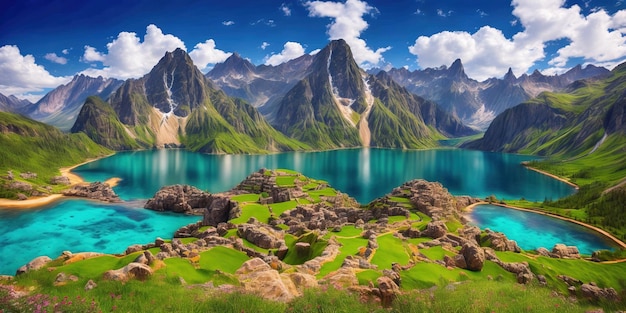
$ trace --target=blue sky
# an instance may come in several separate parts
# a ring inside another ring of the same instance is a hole
[[[253,1],[99,1],[18,0],[0,3],[0,93],[36,100],[49,90],[70,80],[73,75],[80,73],[125,79],[145,75],[166,51],[181,47],[188,51],[196,64],[204,73],[235,51],[255,64],[277,64],[324,47],[330,39],[344,38],[350,45],[357,61],[363,68],[378,67],[406,67],[411,70],[451,64],[456,58],[461,58],[470,77],[481,80],[491,77],[501,77],[510,66],[517,76],[538,69],[548,75],[562,72],[579,63],[591,63],[612,68],[626,59],[626,5],[621,1],[593,0],[582,1],[558,0],[476,0],[402,0],[396,1],[364,0],[308,1],[303,0]]]

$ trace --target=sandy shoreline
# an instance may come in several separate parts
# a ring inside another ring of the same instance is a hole
[[[71,198],[73,197],[68,197],[61,194],[50,194],[52,195],[41,197],[34,197],[23,200],[0,199],[0,208],[23,209],[27,209],[34,208],[50,204],[65,198]],[[69,178],[71,185],[86,183],[84,179],[78,175],[70,171],[82,165],[107,157],[112,155],[108,155],[100,158],[93,158],[81,163],[68,167],[59,168],[61,175]],[[108,183],[112,187],[117,186],[121,179],[116,176],[105,181],[104,183]]]
[[[551,213],[542,211],[524,208],[517,207],[505,204],[497,203],[490,203],[493,205],[532,213],[539,214],[555,218],[574,223],[592,230],[595,231],[609,239],[615,243],[621,248],[626,249],[626,243],[625,243],[608,232],[597,227],[577,220],[565,217]],[[464,211],[469,214],[477,205],[491,204],[487,202],[478,202],[480,203],[473,204],[465,208]],[[471,220],[468,216],[465,217]]]
[[[577,190],[579,189],[579,186],[566,179],[550,173],[530,166],[527,162],[522,162],[522,165],[528,169],[539,173],[550,177],[565,183],[573,187]]]

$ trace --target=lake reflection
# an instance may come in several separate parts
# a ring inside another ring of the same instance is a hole
[[[418,178],[440,182],[452,193],[458,195],[469,195],[482,198],[493,194],[502,199],[518,199],[523,197],[529,200],[542,201],[547,198],[556,199],[573,193],[574,189],[566,184],[524,168],[520,163],[534,158],[527,156],[455,149],[415,150],[402,150],[362,148],[319,152],[295,152],[265,155],[209,155],[180,150],[158,150],[125,152],[81,166],[74,171],[89,181],[105,180],[111,177],[119,177],[123,179],[116,189],[123,199],[143,199],[151,197],[161,186],[173,184],[190,184],[211,192],[219,192],[229,190],[251,173],[263,168],[283,168],[295,170],[313,178],[326,180],[334,187],[352,196],[362,203],[368,202],[389,192],[406,181]]]

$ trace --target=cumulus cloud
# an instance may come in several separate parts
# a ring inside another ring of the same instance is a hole
[[[61,65],[67,64],[67,58],[59,56],[55,53],[47,53],[44,57],[45,59],[58,64],[63,64]]]
[[[270,46],[270,44],[266,42],[263,42],[260,47],[263,51],[264,50],[269,46]]]
[[[286,42],[283,49],[280,53],[276,54],[272,54],[271,56],[266,56],[265,61],[265,65],[270,65],[275,66],[299,57],[305,54],[305,50],[301,44],[296,42]]]
[[[218,63],[223,62],[232,55],[232,53],[228,53],[218,49],[216,49],[216,44],[213,39],[209,39],[202,43],[198,43],[194,48],[189,54],[193,61],[196,66],[201,70],[206,68],[210,64],[214,64]]]
[[[63,49],[62,52],[62,54],[67,55],[69,54],[69,49]]]
[[[101,62],[104,68],[90,68],[81,73],[92,76],[101,76],[121,79],[138,78],[149,72],[167,52],[180,48],[186,51],[185,43],[176,36],[169,34],[163,34],[162,30],[155,25],[151,24],[147,28],[142,42],[134,32],[121,32],[116,39],[107,44],[107,53],[99,52],[95,47],[85,46],[82,61],[96,65]],[[209,39],[204,42],[196,44],[189,54],[197,67],[201,70],[205,69],[208,65],[222,62],[228,58],[231,54],[216,48],[216,44],[213,39]]]
[[[5,45],[0,48],[0,79],[0,93],[7,95],[15,95],[21,98],[26,98],[32,101],[36,101],[44,95],[42,94],[36,95],[36,93],[42,93],[44,89],[57,87],[70,81],[72,77],[56,77],[52,75],[42,66],[37,64],[34,57],[30,54],[26,55],[22,55],[18,47],[13,45]]]
[[[510,67],[517,73],[526,73],[536,62],[546,59],[545,50],[548,43],[564,39],[568,42],[557,51],[556,55],[547,60],[553,68],[547,69],[545,73],[558,73],[563,71],[570,60],[574,58],[581,58],[587,62],[614,66],[623,61],[626,57],[626,11],[622,10],[610,15],[603,9],[584,15],[578,5],[565,6],[565,0],[547,0],[543,1],[525,0],[513,0],[513,14],[516,18],[515,24],[519,23],[524,30],[507,39],[501,31],[489,26],[484,26],[474,33],[462,32],[443,32],[428,36],[421,36],[416,39],[415,44],[409,47],[409,51],[416,56],[421,67],[431,67],[450,64],[457,58],[461,58],[469,76],[480,80],[501,75]]]
[[[235,22],[231,20],[226,20],[228,21],[223,21],[222,24],[226,26],[231,26],[235,24]]]
[[[282,3],[279,9],[282,11],[285,16],[291,16],[292,13],[290,8],[286,3]]]
[[[86,62],[101,62],[104,68],[100,69],[93,68],[85,70],[83,73],[91,76],[100,76],[122,79],[135,78],[141,77],[152,69],[167,51],[172,51],[178,48],[186,49],[184,42],[178,38],[170,34],[163,34],[162,30],[152,24],[147,27],[145,35],[142,42],[135,32],[121,32],[116,39],[107,44],[107,53],[103,53],[90,46],[85,46],[85,51],[82,59]]]
[[[364,15],[378,12],[375,8],[360,0],[348,0],[344,3],[328,1],[310,1],[303,3],[309,12],[309,16],[314,17],[326,17],[334,19],[328,26],[327,34],[330,40],[343,39],[348,43],[351,48],[352,52],[357,63],[364,68],[369,68],[376,65],[383,60],[382,54],[392,48],[390,47],[380,48],[373,50],[367,46],[367,42],[360,37],[362,32],[366,30],[369,25],[363,18]]]

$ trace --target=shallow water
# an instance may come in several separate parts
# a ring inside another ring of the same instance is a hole
[[[0,209],[0,231],[3,243],[0,247],[0,274],[13,275],[18,268],[38,256],[46,255],[54,259],[63,251],[82,252],[90,251],[108,253],[123,253],[128,246],[135,243],[142,244],[153,242],[156,237],[171,238],[175,230],[181,226],[198,221],[201,217],[178,214],[157,213],[153,211],[114,204],[107,204],[85,200],[63,200],[53,204],[35,209]]]
[[[491,205],[479,205],[474,208],[470,215],[473,224],[482,229],[486,228],[505,233],[508,238],[516,241],[523,250],[532,250],[542,247],[551,250],[555,244],[560,243],[570,246],[577,246],[581,254],[589,255],[594,251],[602,249],[612,249],[617,246],[607,238],[594,231],[577,224],[535,213]]]
[[[141,209],[143,202],[164,185],[177,184],[190,184],[211,192],[219,192],[229,190],[251,173],[262,168],[282,168],[293,169],[313,178],[325,180],[337,189],[352,196],[362,203],[366,203],[389,192],[406,181],[418,178],[441,182],[452,194],[485,197],[493,194],[502,199],[518,199],[523,197],[530,200],[556,199],[571,194],[575,190],[566,184],[526,169],[519,164],[534,157],[454,149],[422,150],[400,150],[363,148],[320,152],[298,152],[267,155],[209,155],[179,150],[159,150],[124,152],[79,167],[73,171],[88,181],[103,181],[112,177],[123,179],[115,189],[122,199],[133,202],[123,205],[110,205],[84,200],[66,200],[35,209],[21,210],[0,209],[0,231],[3,241],[0,251],[0,274],[14,274],[17,268],[39,255],[58,256],[63,250],[120,253],[131,244],[152,242],[156,237],[170,238],[176,229],[200,218],[159,213]]]

